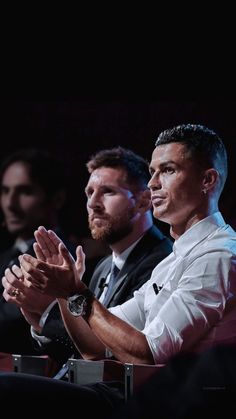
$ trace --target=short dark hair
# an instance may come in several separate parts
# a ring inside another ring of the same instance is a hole
[[[65,174],[61,163],[56,157],[45,150],[41,150],[33,148],[18,150],[7,156],[2,162],[0,168],[0,181],[2,184],[2,179],[7,168],[13,164],[17,162],[21,162],[26,165],[29,169],[29,174],[32,180],[40,186],[42,187],[48,197],[54,194],[58,191],[65,188]]]
[[[87,163],[87,168],[90,174],[97,169],[102,167],[117,168],[121,168],[126,172],[127,176],[127,182],[134,185],[139,188],[146,189],[148,183],[150,179],[149,166],[147,161],[139,155],[128,149],[119,146],[114,148],[102,150],[93,155]]]
[[[219,172],[221,180],[221,190],[222,190],[227,177],[227,153],[222,139],[212,130],[200,124],[183,124],[164,131],[159,135],[155,143],[155,147],[165,144],[175,142],[184,144],[191,157],[195,158],[199,165],[204,168],[214,167]]]

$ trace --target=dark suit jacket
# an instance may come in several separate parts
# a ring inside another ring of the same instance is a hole
[[[133,296],[133,292],[142,286],[150,277],[153,269],[161,260],[171,253],[172,249],[172,244],[171,240],[164,236],[156,226],[149,229],[131,252],[118,276],[117,281],[110,299],[107,304],[108,308],[122,303],[129,299]],[[51,356],[57,360],[63,362],[70,357],[75,350],[71,341],[65,331],[59,312],[57,304],[51,312],[42,331],[42,335],[52,339],[51,343],[44,346],[44,350]],[[99,286],[107,276],[111,267],[112,256],[110,254],[98,264],[92,276],[89,287],[95,294],[98,298],[101,294],[102,290]]]
[[[3,290],[2,281],[0,285],[0,351],[5,352],[23,354],[38,354],[33,340],[31,336],[29,323],[27,323],[18,307],[11,303],[7,303],[2,294]],[[19,266],[18,255],[19,257],[20,252],[12,257],[12,247],[6,251],[0,254],[0,280],[4,276],[4,272],[7,267],[15,264]],[[32,244],[27,251],[28,254],[35,256]]]
[[[13,248],[11,248],[0,254],[0,351],[18,354],[24,354],[39,355],[39,352],[34,340],[31,335],[30,330],[30,326],[22,314],[19,308],[14,304],[5,302],[7,301],[2,297],[3,288],[1,280],[4,275],[5,269],[15,264],[19,266],[18,256],[22,253],[19,252],[13,256]],[[35,256],[32,243],[25,253]],[[73,255],[74,253],[73,249],[70,244],[66,243]],[[60,230],[56,232],[62,237],[64,237]]]

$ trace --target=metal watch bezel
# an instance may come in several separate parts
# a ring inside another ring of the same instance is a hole
[[[73,296],[67,298],[67,307],[71,314],[77,317],[82,315],[82,316],[86,314],[87,300],[86,296],[85,296],[82,294],[77,294]]]

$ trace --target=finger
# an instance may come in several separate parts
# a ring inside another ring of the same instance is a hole
[[[52,230],[48,230],[48,232],[44,227],[40,226],[38,229],[38,232],[41,237],[44,241],[45,245],[46,245],[49,252],[53,255],[58,254],[58,246],[61,241],[57,235]],[[52,233],[54,234],[51,234]]]
[[[53,230],[48,230],[48,235],[49,233],[50,238],[54,244],[54,246],[58,248],[59,244],[62,243],[63,243],[63,242]]]
[[[77,246],[76,251],[76,256],[77,256],[75,264],[76,269],[80,276],[82,276],[85,270],[85,253],[83,251],[82,246]]]
[[[5,276],[3,276],[2,279],[2,284],[5,289],[7,286],[7,280]]]
[[[23,280],[24,278],[23,279],[23,274],[19,266],[18,266],[14,264],[11,269],[14,274],[19,280]]]
[[[5,290],[3,291],[2,295],[7,302],[13,302],[13,297],[8,293],[7,289],[3,289]]]
[[[72,256],[62,241],[59,245],[59,251],[61,255],[65,261],[69,266],[73,265],[75,261],[74,260]]]
[[[46,269],[47,263],[43,261],[39,260],[32,256],[27,254],[23,254],[18,257],[19,262],[21,267],[23,266],[26,271],[29,271],[31,268],[32,267],[43,270]]]
[[[34,251],[36,256],[38,260],[45,261],[46,261],[46,259],[40,247],[37,242],[33,244]]]
[[[16,288],[20,290],[21,292],[25,293],[25,292],[27,288],[24,280],[23,282],[22,279],[18,278],[8,267],[5,271],[5,275],[4,286],[11,295],[11,291]],[[19,269],[17,271],[17,272],[20,271],[20,273],[23,279],[23,274],[20,269],[20,268],[15,265],[12,266],[14,266]]]
[[[17,285],[19,280],[18,279],[14,274],[9,268],[7,268],[4,273],[6,279],[8,283],[14,286],[15,288]]]
[[[21,268],[16,265],[13,265],[11,269],[19,281],[24,284],[25,288],[29,288],[31,286],[31,282],[28,281]],[[15,286],[19,288],[21,286],[17,284],[15,281]],[[23,288],[20,289],[23,290]]]
[[[41,229],[36,230],[34,233],[35,238],[37,243],[40,248],[41,252],[44,256],[43,260],[44,260],[51,257],[51,253],[50,248],[47,241],[47,231],[43,228],[45,227],[41,227]],[[39,232],[41,231],[41,233]]]
[[[27,288],[29,288],[36,289],[34,290],[41,293],[44,292],[46,286],[43,274],[40,274],[43,276],[39,277],[37,275],[33,276],[31,275],[26,271],[25,271],[23,267],[21,267],[24,277],[24,282]]]
[[[5,276],[3,281],[4,285],[4,289],[9,296],[12,297],[11,292],[12,294],[12,291],[16,289],[16,288],[11,285],[7,280]]]
[[[45,283],[44,282],[44,278],[43,271],[39,269],[31,264],[24,261],[22,257],[21,269],[24,276],[24,280],[29,282],[35,284],[39,285],[41,289],[41,284]]]
[[[9,299],[14,299],[19,297],[21,292],[23,294],[25,291],[25,287],[22,286],[22,282],[21,284],[19,280],[14,286],[6,279],[8,278],[4,277],[2,279],[2,284],[4,288],[5,295],[7,298],[7,301],[9,301]],[[14,295],[12,294],[17,290],[18,293]],[[4,298],[6,299],[5,297]]]
[[[21,307],[22,303],[24,300],[23,294],[21,293],[20,292],[18,296],[13,296],[4,289],[2,295],[7,302],[9,303],[13,303],[19,307]]]

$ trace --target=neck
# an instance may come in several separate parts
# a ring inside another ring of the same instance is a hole
[[[170,229],[170,235],[176,240],[183,234],[191,227],[198,222],[218,211],[219,211],[218,205],[215,202],[213,206],[209,203],[208,207],[202,210],[190,215],[187,219],[181,222],[179,222],[171,224]]]
[[[118,255],[122,253],[124,251],[142,236],[148,229],[152,227],[153,223],[152,217],[151,213],[147,213],[141,218],[140,218],[133,224],[133,228],[130,234],[129,234],[125,237],[117,242],[110,245],[111,250],[116,254]]]

